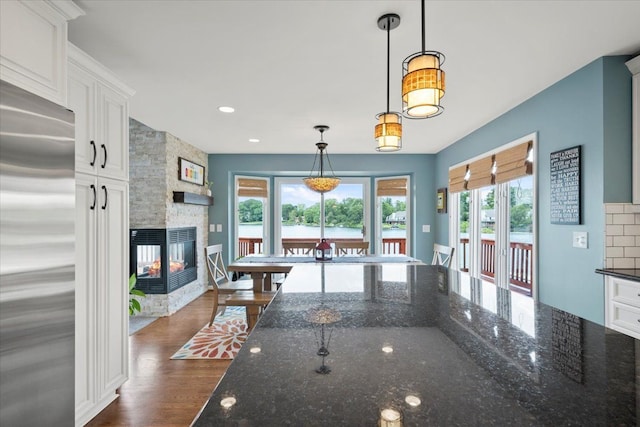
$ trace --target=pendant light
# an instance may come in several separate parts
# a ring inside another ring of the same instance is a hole
[[[444,109],[439,103],[445,92],[445,72],[440,68],[446,57],[438,51],[427,51],[425,47],[426,42],[425,27],[425,0],[422,0],[422,51],[412,54],[403,61],[402,99],[403,103],[403,116],[412,119],[419,119],[433,117],[442,113]]]
[[[397,151],[402,148],[402,116],[398,113],[390,111],[389,102],[390,80],[389,76],[390,72],[390,31],[398,27],[400,23],[400,17],[396,14],[385,14],[378,19],[377,23],[379,28],[387,32],[387,100],[386,111],[375,116],[379,123],[375,126],[374,132],[377,143],[376,151],[387,152]]]
[[[323,125],[318,125],[313,127],[320,132],[320,141],[316,143],[317,149],[312,168],[309,176],[303,179],[306,186],[313,191],[320,193],[325,193],[333,190],[340,184],[340,178],[337,178],[334,173],[328,156],[324,154],[324,151],[328,145],[327,143],[323,141],[323,133],[329,129],[329,126]],[[324,176],[324,162],[325,156],[331,170],[331,176]],[[314,170],[319,157],[319,169],[314,177]]]

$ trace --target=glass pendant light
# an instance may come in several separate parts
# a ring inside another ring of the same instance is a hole
[[[330,128],[329,126],[323,125],[318,125],[313,127],[320,132],[321,138],[319,142],[316,145],[318,149],[314,158],[314,162],[309,176],[303,179],[306,186],[313,191],[320,193],[325,193],[333,190],[340,184],[340,178],[337,178],[334,173],[328,156],[324,154],[324,151],[328,145],[327,143],[323,141],[323,133]],[[324,165],[325,155],[331,171],[331,176],[324,176]],[[314,170],[319,157],[319,168],[314,177]]]

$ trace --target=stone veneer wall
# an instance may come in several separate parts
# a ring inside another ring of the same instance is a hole
[[[640,269],[640,207],[627,203],[605,203],[606,225],[605,254],[605,268],[633,268]]]
[[[130,118],[130,228],[166,228],[197,227],[197,249],[198,279],[167,295],[148,295],[141,301],[142,315],[161,316],[171,315],[199,296],[206,292],[208,284],[204,254],[205,240],[208,236],[208,210],[206,206],[173,203],[173,191],[179,191],[206,194],[206,187],[178,180],[178,158],[182,157],[195,163],[205,166],[205,174],[208,157],[206,153],[166,132],[158,131]]]

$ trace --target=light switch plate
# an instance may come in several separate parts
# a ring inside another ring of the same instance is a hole
[[[210,224],[209,227],[209,232],[215,232],[215,224]]]
[[[588,233],[586,232],[573,232],[573,247],[578,248],[587,249],[588,247]]]
[[[430,231],[430,225],[423,225],[422,228],[422,232],[427,233],[431,232]]]
[[[222,232],[222,224],[217,224],[216,227],[216,231],[218,232]]]

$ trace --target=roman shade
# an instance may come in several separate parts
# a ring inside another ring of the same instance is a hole
[[[529,154],[533,148],[533,141],[527,141],[527,142],[499,151],[494,154],[475,160],[463,165],[449,169],[449,192],[453,193],[485,187],[490,185],[504,183],[523,176],[533,174],[533,165],[529,158]]]
[[[528,155],[533,145],[533,141],[530,141],[502,151],[495,155],[496,163],[496,170],[495,183],[503,183],[523,176],[532,174],[533,166],[531,162],[527,161]]]
[[[406,196],[407,192],[407,178],[393,178],[391,179],[381,179],[377,181],[377,185],[376,196]]]
[[[261,197],[265,198],[268,196],[267,185],[267,179],[261,179],[239,178],[238,181],[238,188],[237,195],[243,197]]]

